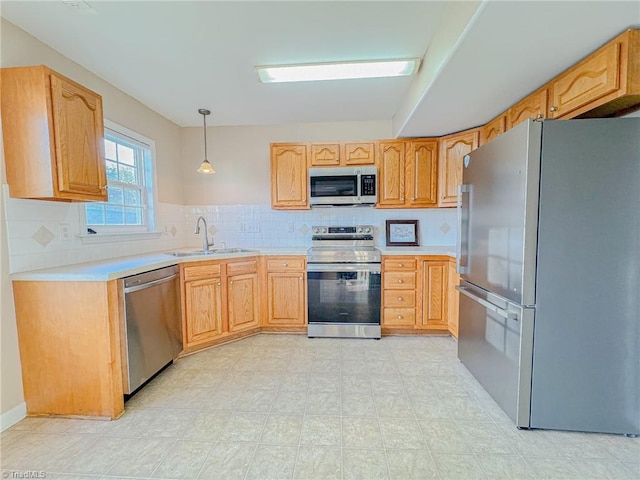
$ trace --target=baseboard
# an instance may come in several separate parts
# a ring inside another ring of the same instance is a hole
[[[10,410],[0,415],[0,431],[4,431],[17,423],[21,420],[26,417],[26,404],[27,403],[23,402],[18,405]]]

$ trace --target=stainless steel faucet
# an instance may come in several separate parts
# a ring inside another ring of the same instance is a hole
[[[196,222],[194,234],[200,234],[200,221],[204,222],[203,239],[203,251],[208,251],[210,246],[214,246],[214,242],[209,243],[208,238],[207,229],[208,229],[206,220],[203,216],[199,216]]]

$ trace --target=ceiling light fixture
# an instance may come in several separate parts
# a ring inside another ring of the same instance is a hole
[[[205,174],[214,174],[216,173],[212,166],[209,162],[207,158],[207,137],[206,116],[210,114],[210,110],[206,109],[199,109],[198,112],[203,115],[204,127],[204,160],[201,164],[197,171],[198,173]]]
[[[263,66],[254,67],[262,83],[299,82],[308,81],[333,80],[409,76],[416,72],[420,63],[420,58],[404,59],[326,63],[289,65]]]

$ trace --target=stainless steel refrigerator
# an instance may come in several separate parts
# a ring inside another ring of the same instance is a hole
[[[555,121],[527,121],[465,156],[459,199],[458,269],[461,275],[458,357],[518,427],[640,435],[640,118]]]

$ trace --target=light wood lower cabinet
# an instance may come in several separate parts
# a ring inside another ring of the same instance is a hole
[[[302,256],[269,256],[263,258],[265,269],[263,304],[263,315],[262,326],[269,329],[279,331],[304,331],[306,327],[307,305],[306,274],[306,259]]]
[[[208,341],[222,335],[223,331],[222,316],[223,309],[221,279],[219,276],[210,279],[189,281],[184,283],[185,315],[189,320],[186,324],[186,328],[184,333],[185,343],[188,346]]]
[[[448,324],[447,311],[449,290],[448,277],[448,261],[422,261],[422,290],[423,296],[422,300],[423,312],[421,321],[416,328],[424,328],[442,330],[448,330]]]
[[[235,275],[228,277],[228,302],[229,332],[238,332],[259,326],[258,297],[258,274],[255,272],[245,274]]]

